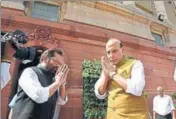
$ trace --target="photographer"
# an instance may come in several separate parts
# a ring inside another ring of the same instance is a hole
[[[26,64],[30,62],[33,62],[35,58],[39,55],[37,49],[33,47],[24,47],[23,44],[27,43],[27,39],[26,34],[19,30],[14,31],[16,32],[10,33],[6,33],[6,34],[1,33],[1,60],[1,89],[3,89],[8,83],[11,78],[10,77],[10,72],[9,74],[10,66],[11,62],[13,58],[14,58],[20,61],[21,63]]]

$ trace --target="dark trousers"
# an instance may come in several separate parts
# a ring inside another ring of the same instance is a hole
[[[157,116],[157,119],[172,119],[172,117],[171,113],[164,116],[160,115]]]

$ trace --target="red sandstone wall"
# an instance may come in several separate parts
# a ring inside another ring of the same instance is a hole
[[[68,81],[67,81],[69,101],[61,110],[61,115],[63,119],[82,119],[82,77],[81,73],[82,61],[85,59],[99,59],[105,52],[104,45],[107,38],[112,37],[121,39],[124,44],[124,52],[128,55],[132,55],[141,60],[144,64],[146,76],[146,85],[145,89],[150,94],[148,99],[150,108],[152,108],[152,100],[154,95],[156,95],[156,88],[158,85],[162,85],[170,95],[172,93],[176,90],[176,82],[173,81],[173,75],[174,65],[173,56],[176,56],[176,50],[172,50],[168,48],[163,48],[156,46],[154,42],[134,36],[115,31],[113,31],[96,27],[78,23],[66,20],[62,23],[54,23],[50,22],[23,16],[18,16],[13,13],[13,15],[8,10],[8,12],[4,9],[2,9],[2,30],[7,31],[12,31],[17,28],[24,30],[26,32],[32,32],[37,25],[43,26],[47,26],[51,29],[52,35],[56,37],[60,42],[61,46],[65,51],[68,57],[71,69]],[[7,100],[10,89],[9,84],[2,92],[2,100],[1,104],[2,114],[2,119],[5,119],[6,110],[7,106]],[[28,44],[31,45],[36,45],[41,41],[33,41]],[[52,44],[47,43],[45,46],[50,48]]]

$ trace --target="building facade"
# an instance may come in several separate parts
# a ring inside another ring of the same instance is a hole
[[[153,96],[156,95],[156,89],[159,85],[163,86],[168,94],[174,93],[176,89],[176,83],[174,80],[174,74],[176,63],[176,24],[175,3],[174,1],[170,2],[156,1],[152,2],[116,1],[110,1],[106,2],[102,1],[97,1],[93,2],[85,1],[74,2],[68,1],[58,2],[44,1],[46,2],[32,1],[19,2],[1,1],[2,11],[1,30],[4,32],[11,32],[16,29],[20,29],[26,32],[30,39],[26,46],[41,46],[46,48],[57,47],[63,48],[67,55],[71,69],[67,85],[68,91],[69,101],[61,110],[61,117],[65,119],[83,119],[82,100],[82,85],[83,87],[82,78],[82,63],[84,59],[100,59],[101,55],[105,55],[105,44],[108,38],[112,37],[120,39],[124,44],[124,51],[126,55],[133,56],[141,60],[144,64],[146,76],[146,83],[145,90],[148,94],[148,100],[151,112],[152,110],[152,104]],[[7,106],[8,98],[11,88],[10,82],[5,89],[2,90],[2,103],[1,107],[2,111],[2,119],[5,119],[7,111]],[[13,76],[19,63],[16,62],[12,62],[13,68]]]

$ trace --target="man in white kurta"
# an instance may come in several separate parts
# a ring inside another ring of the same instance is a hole
[[[158,95],[154,97],[153,102],[153,119],[175,119],[175,109],[172,98],[168,95],[164,94],[164,91],[162,87],[158,87],[157,89]],[[156,115],[157,113],[157,117]]]
[[[11,76],[10,78],[10,71],[9,73],[10,65],[12,63],[8,62],[1,62],[1,66],[0,64],[1,68],[1,89],[2,89],[7,85],[10,80]]]
[[[36,96],[40,98],[37,98],[37,100],[34,100],[38,103],[44,102],[48,97],[47,93],[48,95],[48,90],[42,90],[41,91],[42,87],[38,80],[39,80],[36,73],[32,70],[31,69],[26,69],[24,74],[23,72],[23,76],[22,74],[19,80],[19,85],[22,86],[23,90],[26,90],[24,91],[28,92],[28,96],[32,98],[33,99],[35,99]],[[56,108],[55,109],[55,113],[53,119],[58,119],[60,110],[60,107],[66,103],[68,99],[67,95],[64,101],[59,95],[57,102]],[[13,109],[13,105],[14,107],[17,97],[17,95],[15,95],[11,102],[10,101],[9,107],[12,109],[9,115],[9,119],[12,119],[11,114],[12,116]],[[33,88],[31,87],[36,87],[39,87],[37,88],[41,90],[39,91],[38,91],[37,95],[33,92],[37,92],[34,90],[32,90]],[[28,83],[26,84],[32,84],[32,86],[30,85],[22,85],[24,84]],[[59,89],[58,87],[58,91],[59,93]]]

